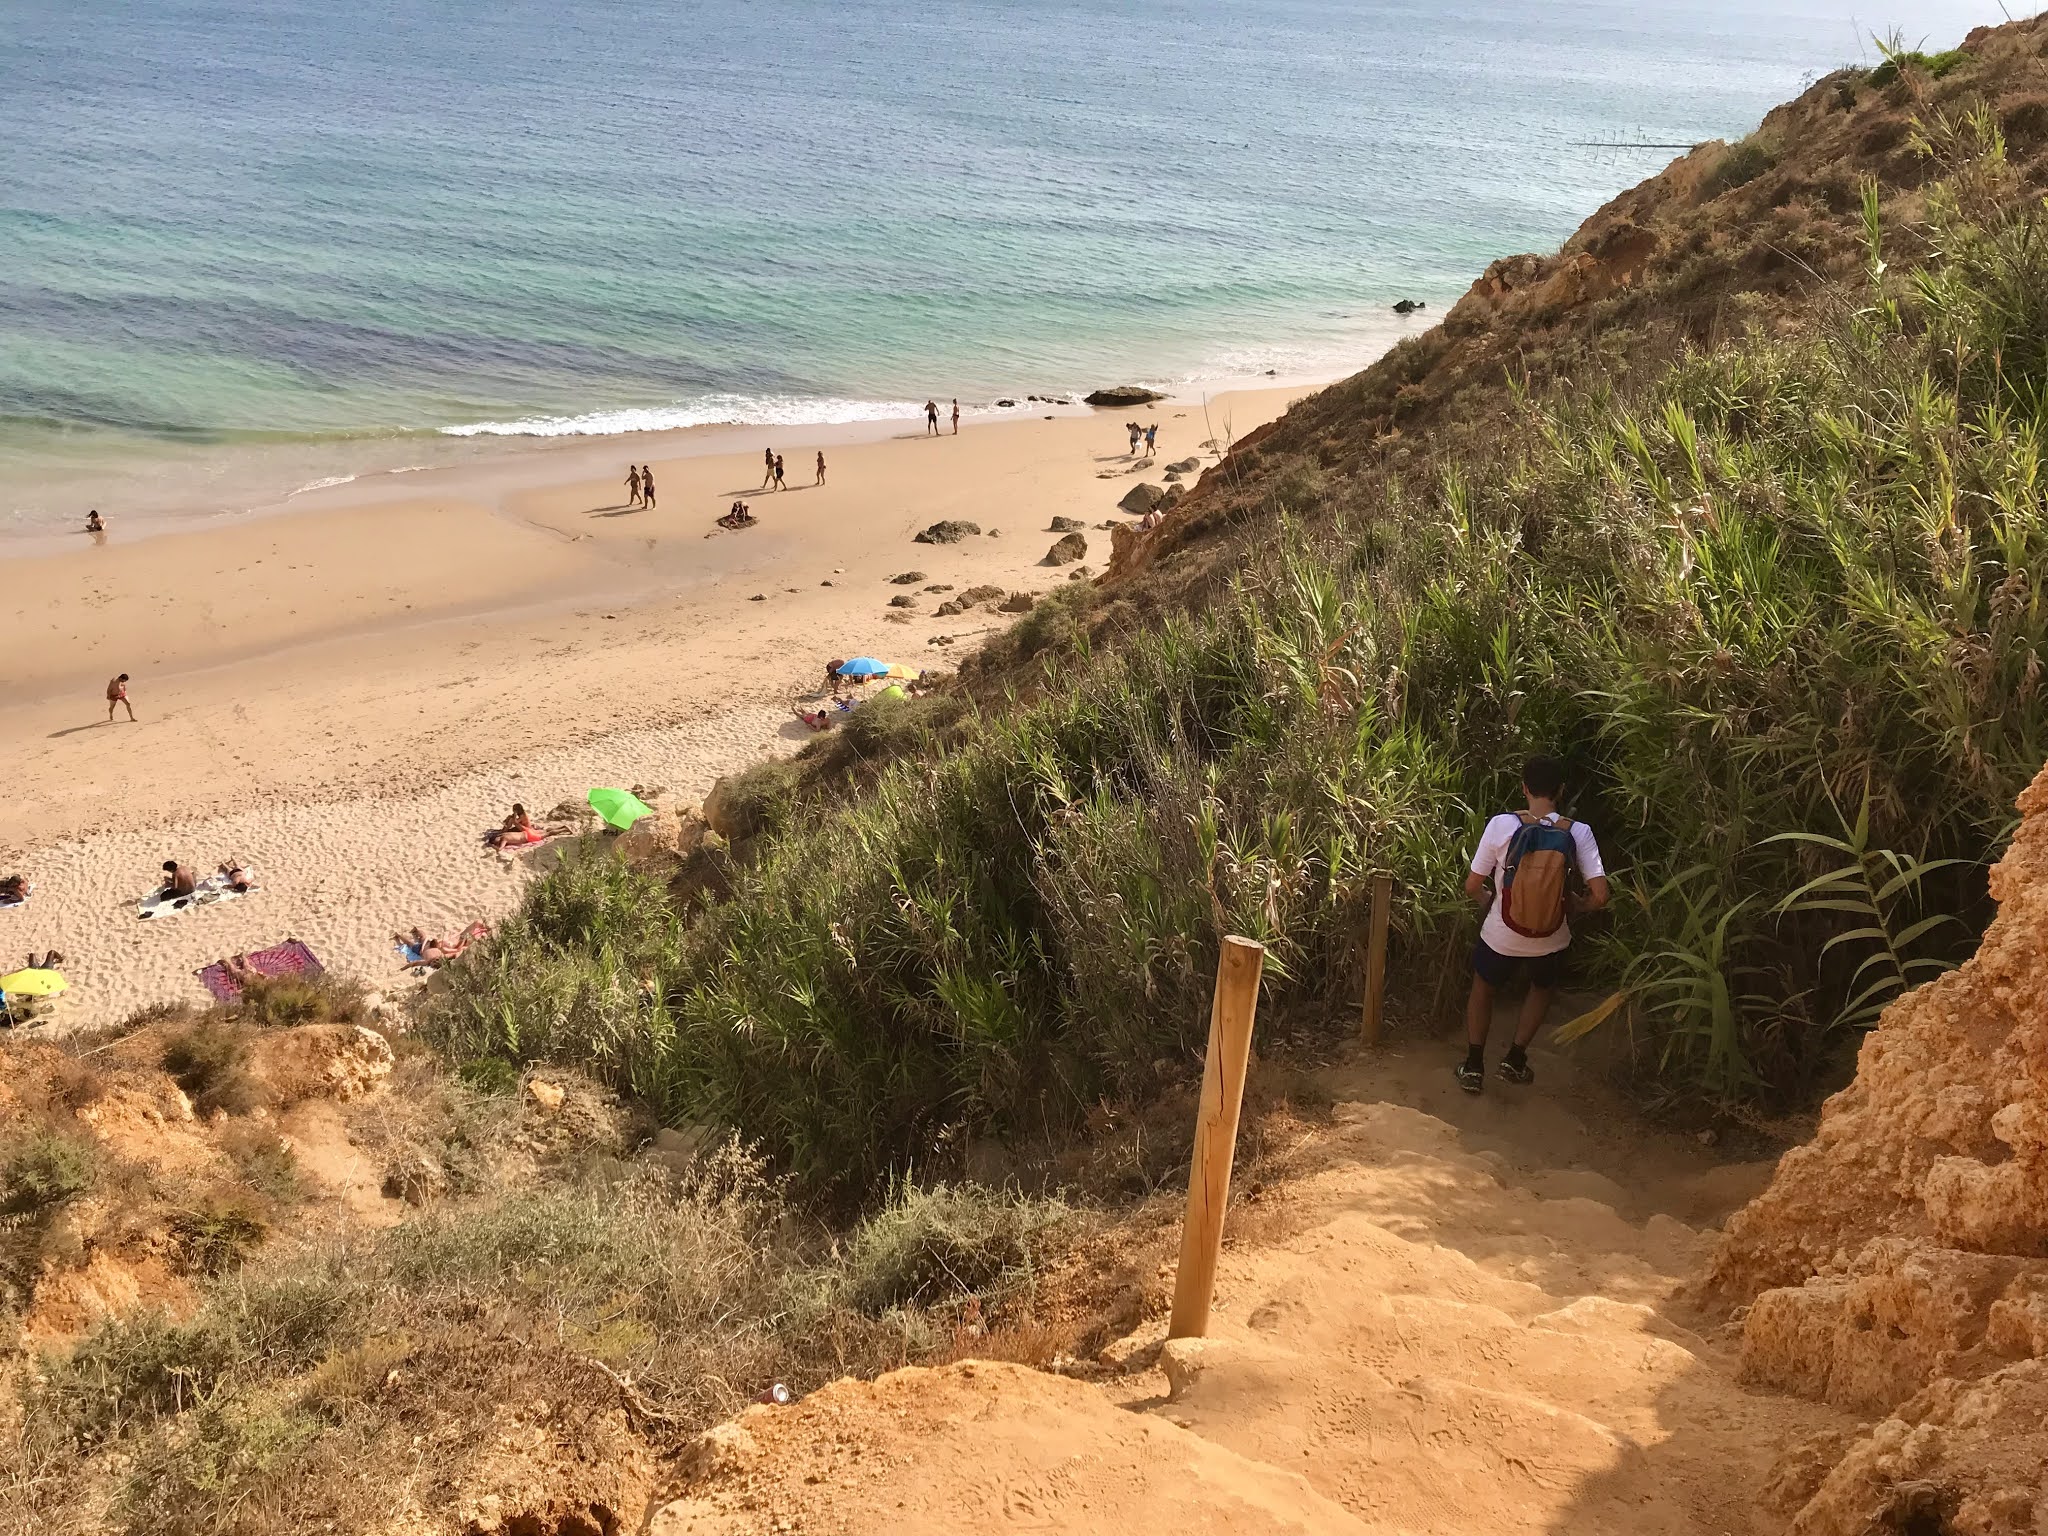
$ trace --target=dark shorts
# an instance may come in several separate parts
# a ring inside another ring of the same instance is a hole
[[[1494,987],[1506,985],[1519,972],[1525,975],[1530,986],[1552,991],[1563,984],[1567,971],[1569,947],[1541,956],[1526,957],[1502,955],[1490,948],[1483,940],[1476,941],[1472,957],[1472,969],[1478,977]]]

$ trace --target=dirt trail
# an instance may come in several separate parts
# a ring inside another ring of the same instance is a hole
[[[1748,1190],[1661,1142],[1610,1164],[1602,1131],[1575,1113],[1565,1064],[1537,1057],[1551,1087],[1464,1102],[1433,1055],[1355,1074],[1367,1096],[1339,1105],[1333,1127],[1296,1152],[1243,1212],[1222,1267],[1211,1339],[1160,1346],[1163,1318],[1105,1353],[1125,1371],[1097,1384],[982,1361],[834,1385],[789,1408],[757,1408],[700,1442],[689,1477],[656,1505],[649,1528],[660,1536],[772,1531],[910,1533],[1007,1528],[1148,1533],[1304,1531],[1710,1533],[1715,1536],[1783,1528],[1757,1497],[1787,1447],[1851,1423],[1834,1409],[1738,1386],[1735,1343],[1690,1332],[1677,1292],[1709,1259],[1716,1237],[1666,1212],[1712,1206],[1716,1217]],[[1370,1090],[1402,1090],[1445,1115],[1371,1098]]]

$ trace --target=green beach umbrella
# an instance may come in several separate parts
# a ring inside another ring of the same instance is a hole
[[[655,811],[629,791],[612,788],[592,788],[587,795],[588,803],[607,824],[621,831],[627,830],[639,820],[654,815]]]
[[[19,970],[0,977],[0,992],[20,996],[48,997],[68,990],[68,983],[62,975],[54,970],[33,968]]]

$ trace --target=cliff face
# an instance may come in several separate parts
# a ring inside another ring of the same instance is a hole
[[[1273,504],[1304,511],[1287,480],[1303,463],[1344,481],[1353,502],[1371,504],[1390,477],[1426,480],[1424,461],[1479,452],[1499,432],[1511,380],[1582,387],[1740,336],[1748,327],[1797,328],[1823,313],[1815,298],[1832,283],[1858,284],[1865,260],[1861,196],[1866,177],[1878,190],[1893,264],[1915,258],[1911,231],[1924,211],[1924,189],[1943,169],[1913,145],[1913,124],[1983,105],[1999,123],[2014,174],[2029,191],[2048,190],[2048,14],[1974,31],[1939,77],[1913,68],[1888,81],[1848,69],[1829,76],[1772,112],[1742,144],[1705,143],[1599,209],[1555,254],[1513,256],[1494,262],[1435,329],[1405,341],[1368,370],[1296,404],[1280,421],[1239,441],[1153,534],[1117,537],[1107,584],[1140,606],[1180,598],[1235,570],[1231,539],[1268,535]]]
[[[1881,1419],[1822,1479],[1784,1477],[1798,1532],[1860,1532],[1879,1528],[2030,1533],[2048,1530],[2048,1142],[2048,769],[2019,800],[2024,822],[1991,880],[2001,910],[1972,962],[1894,1003],[1863,1047],[1854,1083],[1827,1103],[1816,1140],[1785,1155],[1768,1190],[1733,1219],[1703,1286],[1708,1301],[1750,1306],[1743,1326],[1743,1368],[1749,1380],[1831,1402]]]

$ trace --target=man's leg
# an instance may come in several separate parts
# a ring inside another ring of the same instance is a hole
[[[1474,955],[1474,974],[1468,999],[1467,1018],[1468,1047],[1465,1059],[1455,1073],[1462,1088],[1471,1093],[1482,1092],[1484,1084],[1484,1046],[1489,1032],[1494,1004],[1495,987],[1480,967],[1485,957],[1483,946]]]
[[[1526,1049],[1542,1026],[1555,993],[1555,988],[1538,986],[1531,983],[1520,1010],[1515,1038],[1515,1047],[1518,1051]]]
[[[1504,1055],[1498,1066],[1499,1075],[1505,1080],[1517,1084],[1533,1082],[1533,1071],[1527,1062],[1526,1049],[1542,1026],[1561,979],[1563,967],[1562,954],[1544,957],[1530,964],[1530,984],[1519,1013],[1514,1043]]]

